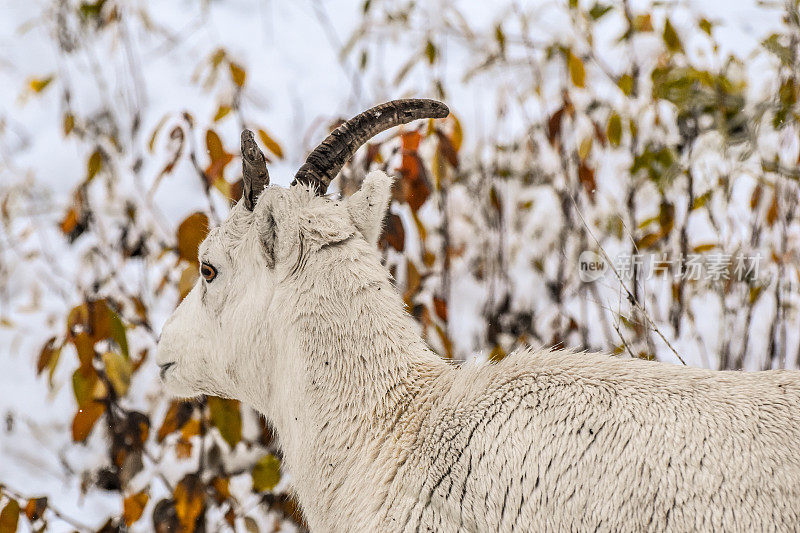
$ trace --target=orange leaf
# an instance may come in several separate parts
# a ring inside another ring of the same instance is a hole
[[[232,161],[233,155],[226,152],[218,135],[214,130],[209,129],[206,133],[206,145],[211,161],[205,172],[210,181],[209,185],[213,184],[214,180],[223,176],[225,167]]]
[[[95,424],[100,417],[105,411],[105,404],[95,401],[91,401],[82,408],[79,408],[72,422],[72,431],[73,441],[78,442],[82,442],[86,440]]]
[[[161,443],[166,436],[182,428],[191,418],[194,409],[191,403],[180,400],[173,400],[165,416],[161,426],[157,434],[157,442]]]
[[[176,456],[181,459],[187,459],[191,457],[192,447],[192,443],[188,440],[182,437],[181,437],[176,444]]]
[[[176,511],[179,520],[184,531],[190,532],[194,531],[196,522],[199,517],[205,508],[203,484],[198,475],[194,474],[188,474],[179,482],[174,491],[174,496]]]
[[[74,231],[78,224],[78,215],[76,209],[72,206],[67,212],[63,220],[59,224],[60,228],[63,233],[68,235]]]
[[[591,201],[594,201],[596,186],[595,175],[594,170],[589,167],[584,161],[581,161],[578,171],[579,179]]]
[[[759,182],[754,189],[751,196],[750,203],[751,210],[754,210],[759,204],[761,199],[763,188]]]
[[[772,201],[767,211],[766,216],[766,221],[769,226],[773,226],[778,217],[778,196],[776,192],[773,196]]]
[[[177,245],[180,258],[194,265],[198,265],[198,250],[200,245],[207,235],[209,228],[209,221],[207,216],[203,213],[199,212],[195,212],[185,219],[179,226],[177,232]]]
[[[212,485],[214,489],[215,493],[215,498],[220,505],[226,500],[232,498],[229,487],[229,479],[222,477],[215,477],[212,481]]]
[[[33,498],[29,499],[26,505],[25,510],[25,514],[29,521],[33,522],[41,518],[47,506],[47,501],[48,501],[46,497],[41,497],[39,498]]]
[[[123,500],[123,516],[126,526],[130,527],[134,523],[141,517],[146,506],[149,500],[149,496],[145,491],[130,495]]]
[[[444,299],[434,296],[433,299],[434,309],[438,317],[446,323],[448,319],[448,314],[447,303]]]
[[[412,131],[401,134],[401,138],[402,148],[405,151],[409,151],[414,152],[418,150],[421,138],[421,134],[416,131]]]

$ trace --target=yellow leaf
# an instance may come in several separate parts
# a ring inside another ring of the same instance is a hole
[[[634,82],[633,77],[629,74],[624,74],[618,79],[617,84],[618,86],[626,96],[630,96],[633,92]]]
[[[409,259],[407,262],[406,290],[403,296],[404,301],[410,306],[413,298],[417,293],[420,288],[422,279],[420,274],[413,262]]]
[[[699,28],[703,31],[708,35],[711,37],[713,24],[707,19],[705,18],[701,18],[698,23]]]
[[[453,129],[452,134],[450,139],[453,147],[456,152],[459,151],[463,141],[463,132],[461,124],[456,115],[452,111],[449,116],[453,119]]]
[[[229,65],[232,79],[238,87],[243,87],[245,83],[246,79],[246,72],[241,66],[234,62],[230,62]]]
[[[185,219],[179,226],[177,232],[177,245],[180,258],[195,265],[198,265],[198,250],[200,245],[207,235],[209,227],[208,217],[203,213],[199,212],[195,212]]]
[[[129,388],[132,370],[132,365],[130,360],[119,353],[115,352],[105,352],[102,357],[105,367],[106,374],[117,396],[124,396]]]
[[[127,527],[129,527],[141,517],[146,506],[149,500],[149,496],[145,491],[130,495],[123,500],[123,518]]]
[[[56,338],[52,336],[42,348],[37,363],[37,376],[46,368],[50,368],[55,365],[59,357],[61,346],[56,346]]]
[[[213,67],[218,67],[226,56],[226,53],[224,49],[218,48],[211,56],[210,60]]]
[[[100,149],[96,149],[91,155],[87,163],[87,174],[86,183],[90,182],[96,175],[102,167],[102,156],[99,150]]]
[[[98,380],[95,370],[91,367],[87,368],[81,367],[74,371],[72,381],[74,395],[79,408],[83,408],[93,402],[95,386]]]
[[[588,136],[582,140],[579,147],[579,156],[581,160],[585,160],[589,154],[591,150],[593,142],[593,137]]]
[[[65,136],[70,134],[74,127],[75,122],[75,118],[73,114],[66,112],[63,117],[63,130]]]
[[[207,398],[212,423],[220,432],[225,441],[233,448],[241,440],[242,424],[239,401],[210,396]]]
[[[221,177],[216,178],[213,183],[215,188],[223,194],[227,198],[232,199],[232,185],[228,181]]]
[[[283,157],[283,152],[281,146],[263,129],[259,129],[258,131],[260,138],[267,149],[270,151],[280,159],[284,158]]]
[[[498,343],[493,349],[489,355],[489,360],[494,362],[498,362],[505,358],[506,354],[505,350]]]
[[[568,54],[568,67],[572,83],[577,87],[585,87],[585,70],[583,62],[581,59],[570,51]]]
[[[640,32],[646,32],[653,31],[652,21],[650,14],[636,15],[633,21],[633,30]]]
[[[609,118],[607,127],[606,132],[608,139],[612,146],[618,147],[621,142],[621,119],[619,115],[614,111]]]
[[[749,300],[751,304],[756,303],[754,302],[758,299],[762,292],[764,287],[760,285],[756,286],[754,286],[750,288],[749,295]]]
[[[650,233],[644,236],[636,243],[637,247],[642,248],[648,248],[654,245],[660,240],[662,236],[660,232],[656,232],[654,233]]]
[[[426,44],[425,50],[425,54],[428,60],[429,64],[434,64],[437,54],[437,49],[435,45],[434,45],[429,39]]]
[[[680,39],[677,34],[669,19],[667,17],[665,24],[663,35],[663,39],[668,49],[672,52],[682,52],[683,48]]]
[[[216,122],[220,120],[230,113],[232,109],[231,107],[227,105],[221,104],[218,109],[213,119]]]
[[[442,327],[437,324],[434,324],[434,327],[441,340],[444,350],[443,356],[447,359],[453,359],[453,347],[452,342],[446,332]]]
[[[52,75],[42,78],[34,78],[29,81],[29,86],[31,90],[37,93],[41,92],[51,83],[53,79]]]
[[[260,459],[254,466],[252,471],[253,485],[253,490],[256,492],[270,491],[277,485],[281,478],[280,469],[280,462],[273,454],[267,454]]]
[[[0,513],[0,533],[15,533],[17,530],[18,521],[20,513],[20,506],[16,500],[11,499],[6,505]]]
[[[198,269],[196,265],[189,265],[185,267],[178,284],[178,289],[182,301],[191,290],[199,277]]]
[[[712,243],[707,243],[705,244],[698,245],[693,248],[694,253],[702,253],[711,250],[716,247],[716,244]]]

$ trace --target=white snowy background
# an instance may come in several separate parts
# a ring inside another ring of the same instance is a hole
[[[62,13],[93,2],[0,0],[0,200],[4,213],[0,241],[0,483],[24,498],[46,496],[50,507],[77,525],[48,514],[48,531],[95,530],[122,512],[122,497],[147,488],[150,503],[132,530],[150,531],[153,507],[185,473],[196,469],[198,445],[189,459],[179,460],[170,445],[149,444],[142,468],[121,492],[98,489],[93,475],[108,462],[104,430],[96,427],[85,444],[73,444],[70,428],[76,409],[71,377],[78,365],[73,349],[65,347],[51,380],[35,371],[42,345],[52,336],[63,337],[66,313],[90,295],[142,294],[153,331],[129,327],[131,353],[153,348],[158,330],[177,302],[180,271],[174,256],[154,249],[174,246],[176,226],[194,211],[224,217],[228,201],[214,190],[207,197],[188,154],[189,141],[197,145],[201,168],[208,164],[203,131],[213,127],[227,151],[236,154],[241,127],[263,128],[282,146],[283,158],[271,157],[272,182],[285,185],[332,122],[390,98],[443,96],[463,128],[459,172],[464,182],[505,165],[522,174],[529,163],[545,175],[560,172],[559,152],[545,149],[517,156],[516,148],[498,149],[525,138],[531,123],[545,123],[560,103],[563,76],[543,50],[554,43],[581,53],[585,43],[566,3],[513,1],[487,2],[431,0],[418,7],[375,1],[366,14],[364,1],[188,0],[107,2],[102,11],[119,10],[119,21],[100,31]],[[619,43],[626,24],[621,8],[593,23],[593,46],[604,67],[620,75],[634,62],[646,69],[664,58],[661,32],[667,15],[681,39],[687,63],[720,70],[730,54],[740,60],[748,102],[768,101],[780,83],[779,64],[761,43],[775,32],[787,33],[783,3],[705,0],[689,2],[630,2],[632,13],[652,13],[653,36],[639,40],[633,52]],[[553,255],[562,222],[557,199],[545,188],[508,180],[497,186],[506,214],[505,282],[513,295],[511,310],[531,309],[541,333],[567,308],[589,326],[587,348],[623,352],[616,333],[603,334],[598,316],[624,314],[625,297],[613,276],[606,276],[586,311],[586,293],[575,293],[560,307],[552,304],[542,272],[553,273],[553,264],[536,270],[531,257]],[[738,177],[719,212],[724,230],[698,219],[689,228],[692,247],[712,241],[734,245],[751,239],[748,207],[757,183],[774,183],[760,175],[762,159],[797,168],[799,131],[793,126],[780,130],[761,129],[734,166],[713,134],[698,140],[693,162],[697,196],[715,188],[720,173]],[[450,266],[447,332],[458,359],[486,358],[493,347],[486,342],[486,306],[498,286],[473,275],[483,242],[475,230],[475,187],[455,185],[449,193],[450,240],[467,251]],[[654,283],[643,291],[660,330],[689,365],[716,368],[721,344],[742,344],[742,320],[732,326],[722,318],[725,301],[707,290],[690,299],[691,329],[679,337],[668,327],[669,285]],[[781,231],[749,248],[769,256],[782,239],[788,281],[777,292],[770,284],[745,320],[753,353],[767,352],[777,293],[785,299],[783,358],[771,366],[796,366],[800,330],[796,314],[798,229],[795,212]],[[581,113],[594,95],[641,121],[642,136],[676,136],[668,104],[623,98],[612,83],[600,83],[597,64],[586,59],[586,87],[571,94]],[[70,243],[59,228],[97,142],[110,131],[119,143],[88,191],[96,211],[93,230]],[[601,149],[596,140],[593,163],[598,191],[597,203],[583,214],[597,228],[604,210],[613,214],[626,206],[623,186],[632,161],[622,150]],[[124,405],[149,414],[154,434],[168,406],[150,358],[133,377]],[[114,248],[127,200],[139,207],[141,225],[154,244],[144,259],[128,259],[101,251]],[[274,517],[260,510],[248,471],[231,477],[231,492],[239,500],[236,528],[273,529]],[[190,112],[195,127],[173,171],[158,178],[172,152],[168,134]],[[224,68],[212,79],[209,58],[218,50],[247,71],[240,93]],[[508,50],[504,60],[476,74],[481,51],[497,46],[499,26]],[[229,471],[246,469],[260,453],[241,445],[224,453]],[[413,235],[414,222],[407,207],[394,205],[406,226],[406,256],[418,260],[421,250]],[[84,127],[93,125],[105,135],[64,135],[67,92],[70,111]],[[653,188],[641,192],[639,222],[658,214],[658,192]],[[797,199],[797,179],[776,178],[783,182],[779,208],[786,212]],[[639,340],[659,359],[678,363],[672,349],[653,334],[655,341]],[[434,227],[442,221],[433,201],[418,212],[422,223]],[[261,430],[256,415],[244,411],[243,434],[253,437]],[[408,277],[402,253],[387,252],[402,284]],[[630,237],[604,242],[610,256],[628,249]],[[208,530],[223,528],[223,511],[214,508],[207,513]],[[533,96],[528,61],[538,65],[541,89]],[[517,343],[516,333],[502,333],[497,342],[507,351]],[[703,17],[713,22],[713,44],[696,24]],[[237,108],[216,122],[219,106],[236,98]],[[659,105],[666,123],[645,130]],[[683,188],[670,189],[680,220]],[[224,171],[229,182],[237,181],[237,158]],[[525,35],[532,41],[535,55],[516,48]],[[425,139],[419,152],[427,162],[435,144]],[[384,14],[408,9],[408,20],[389,20]],[[742,364],[751,371],[765,365],[761,355]],[[431,303],[424,293],[439,281],[425,280],[419,301]],[[388,148],[383,151],[393,169],[401,162]],[[591,123],[575,121],[575,134],[591,130]],[[435,60],[428,60],[425,42],[435,42]],[[533,344],[551,344],[551,337],[525,338]],[[527,200],[533,207],[523,213],[514,208]],[[526,13],[529,27],[521,27],[519,13]],[[581,344],[581,338],[567,335],[566,343]],[[169,286],[154,295],[165,275]],[[23,516],[18,528],[31,530]],[[39,92],[32,86],[51,79]],[[289,472],[275,490],[285,487]]]

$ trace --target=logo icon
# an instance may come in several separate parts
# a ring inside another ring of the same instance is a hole
[[[595,252],[589,250],[585,250],[580,255],[578,261],[579,278],[584,282],[592,282],[597,280],[604,276],[607,265],[603,257]]]

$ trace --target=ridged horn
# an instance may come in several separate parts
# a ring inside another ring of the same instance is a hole
[[[243,180],[243,191],[242,195],[246,207],[249,211],[253,211],[259,196],[265,187],[269,185],[269,174],[266,165],[266,158],[256,143],[252,131],[245,129],[241,135],[241,145]]]
[[[337,128],[318,146],[309,154],[305,162],[295,175],[292,185],[297,183],[311,185],[319,195],[325,194],[328,186],[344,165],[364,143],[377,134],[393,127],[423,118],[445,118],[449,113],[448,107],[440,102],[428,99],[402,99],[387,102],[376,106],[352,118]]]

